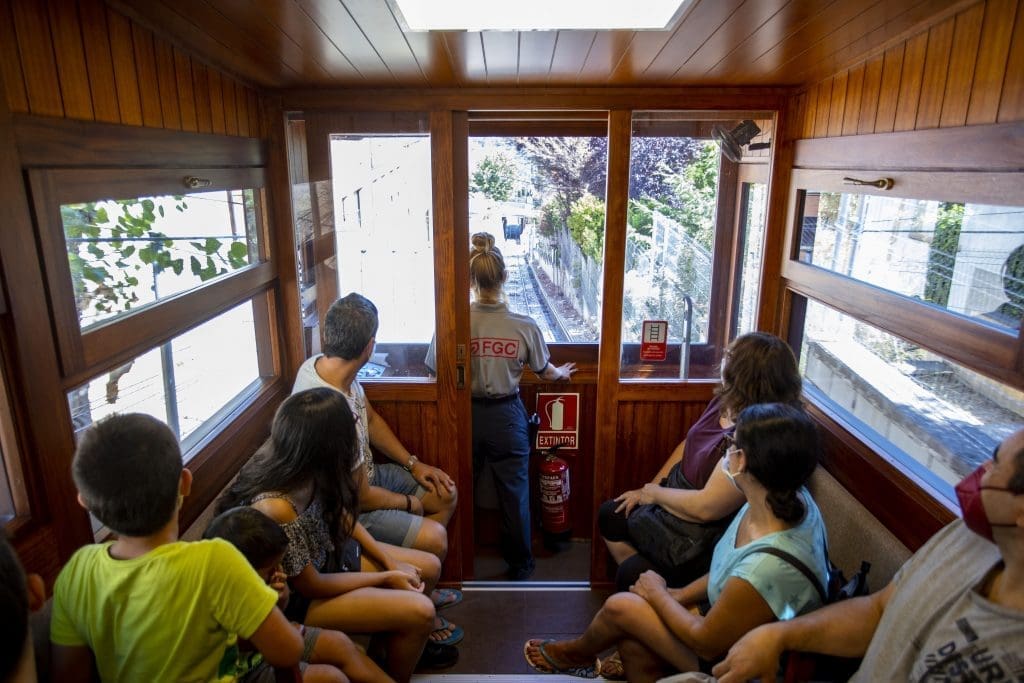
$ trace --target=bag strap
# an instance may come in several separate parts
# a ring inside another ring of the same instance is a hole
[[[828,604],[829,600],[825,589],[821,584],[816,575],[808,568],[806,564],[794,556],[782,550],[768,546],[756,548],[753,552],[757,552],[769,554],[777,557],[788,563],[803,574],[816,590],[823,605]]]

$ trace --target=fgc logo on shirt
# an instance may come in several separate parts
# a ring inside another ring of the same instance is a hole
[[[489,338],[472,338],[470,345],[470,355],[476,357],[490,357],[512,359],[518,359],[519,345],[519,339]]]

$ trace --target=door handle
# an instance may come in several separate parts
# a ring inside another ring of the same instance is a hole
[[[457,389],[461,390],[465,388],[465,366],[462,364],[456,364],[456,381]]]

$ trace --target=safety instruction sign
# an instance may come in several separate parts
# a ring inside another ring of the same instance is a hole
[[[578,449],[579,419],[579,393],[537,393],[537,413],[540,419],[536,440],[536,449],[541,450],[560,445],[562,449],[573,450]]]
[[[640,361],[664,361],[667,357],[668,335],[668,321],[644,320],[642,326]]]

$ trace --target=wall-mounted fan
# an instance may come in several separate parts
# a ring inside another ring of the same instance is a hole
[[[749,150],[766,149],[771,145],[767,142],[750,144],[751,139],[761,133],[761,129],[751,120],[745,120],[731,130],[726,130],[723,126],[715,125],[712,130],[712,135],[720,147],[723,154],[731,161],[738,163],[741,159],[743,146],[749,146]]]

